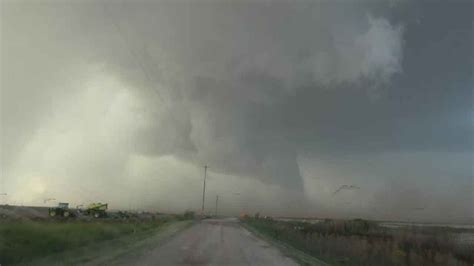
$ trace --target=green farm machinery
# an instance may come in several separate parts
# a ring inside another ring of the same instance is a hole
[[[87,215],[92,216],[95,218],[102,218],[107,216],[106,209],[107,211],[108,205],[109,204],[97,203],[93,203],[89,205],[88,206],[83,212],[83,213]]]
[[[63,217],[68,218],[66,217],[71,217],[75,216],[74,212],[73,211],[69,209],[69,204],[67,203],[58,203],[58,206],[49,208],[48,211],[48,213],[50,217]]]

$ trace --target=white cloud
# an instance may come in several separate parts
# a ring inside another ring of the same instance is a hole
[[[346,28],[342,28],[338,25],[332,27],[331,35],[333,40],[331,43],[333,49],[316,50],[312,56],[310,62],[309,67],[311,67],[317,83],[336,86],[342,83],[356,83],[363,80],[376,85],[376,86],[389,83],[392,76],[397,73],[401,72],[403,33],[402,27],[398,25],[392,25],[389,21],[384,18],[374,18],[368,14],[366,26],[357,28],[351,25],[346,25],[350,30]]]

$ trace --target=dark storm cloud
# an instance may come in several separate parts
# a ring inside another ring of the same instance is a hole
[[[153,69],[152,65],[168,67],[152,50],[153,45],[159,45],[165,55],[170,52],[179,69],[173,78],[181,79],[180,85],[165,82],[167,89],[159,93],[164,95],[177,94],[176,98],[168,98],[183,109],[173,113],[186,113],[193,132],[189,136],[196,149],[198,160],[215,165],[217,171],[228,172],[255,177],[287,186],[302,187],[296,159],[297,153],[309,150],[324,150],[328,142],[331,149],[349,135],[354,133],[351,127],[357,127],[361,121],[347,122],[353,119],[345,113],[361,107],[360,118],[372,111],[364,106],[372,104],[371,94],[376,94],[390,83],[392,76],[401,71],[403,26],[398,22],[391,22],[380,16],[371,15],[390,6],[361,3],[357,5],[320,3],[290,5],[281,3],[237,4],[169,5],[165,19],[154,16],[147,17],[146,6],[112,5],[106,8],[118,34],[126,39],[123,44],[126,49],[131,49],[132,56],[119,57],[118,67],[137,64],[129,59],[142,61],[140,68],[158,80],[165,79],[167,75]],[[160,141],[150,137],[149,143]],[[133,79],[128,79],[133,85],[138,85]],[[180,128],[177,132],[189,132]]]
[[[453,153],[462,153],[462,174],[451,169],[442,174],[463,183],[472,176],[468,163],[473,151],[472,66],[472,4],[466,1],[447,3],[439,1],[330,1],[286,3],[269,1],[256,3],[242,2],[114,2],[20,4],[6,3],[7,12],[2,13],[2,33],[6,41],[2,48],[2,152],[6,175],[28,167],[28,153],[52,154],[62,159],[62,154],[74,154],[74,164],[67,163],[58,174],[56,167],[46,167],[55,159],[46,160],[40,169],[75,179],[79,176],[104,179],[104,185],[114,179],[126,179],[127,163],[138,155],[137,161],[170,156],[197,166],[209,164],[216,173],[250,178],[291,190],[302,191],[305,177],[318,176],[331,192],[353,177],[362,183],[374,182],[381,186],[393,182],[394,159],[408,153],[422,154],[413,158],[417,162],[434,161],[441,162]],[[302,174],[301,156],[323,162],[318,169]],[[354,171],[346,170],[344,179],[327,168],[345,166],[344,160],[354,160]],[[408,181],[397,182],[397,190],[417,194]],[[366,163],[376,157],[386,158],[375,171]],[[420,174],[419,165],[409,164],[407,176]],[[403,209],[407,202],[380,203]],[[456,197],[439,196],[444,202],[455,203]],[[46,153],[40,143],[53,146]],[[70,137],[79,147],[71,146]],[[384,191],[374,184],[374,191]]]

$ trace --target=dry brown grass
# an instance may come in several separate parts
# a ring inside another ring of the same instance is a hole
[[[246,218],[245,222],[262,233],[284,242],[309,254],[335,265],[440,265],[474,265],[474,251],[472,246],[458,244],[452,237],[452,231],[458,229],[442,228],[411,228],[395,229],[380,227],[377,223],[360,219],[347,221],[328,220],[314,224],[302,222],[287,222],[264,219]]]

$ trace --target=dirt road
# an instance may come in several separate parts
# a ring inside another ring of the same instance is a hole
[[[162,245],[148,251],[139,257],[124,261],[119,262],[120,265],[164,265],[168,266],[177,265],[279,265],[287,266],[288,265],[298,265],[293,260],[281,254],[278,250],[241,227],[236,219],[223,219],[221,220],[204,220],[180,233]]]

